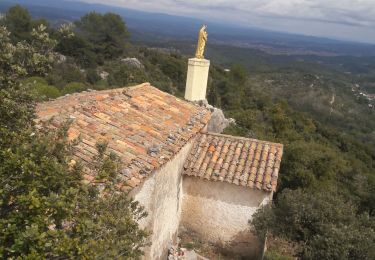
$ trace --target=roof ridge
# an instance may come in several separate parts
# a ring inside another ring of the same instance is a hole
[[[148,82],[143,82],[145,83],[137,84],[139,85],[127,86],[121,87],[112,89],[100,90],[101,91],[104,93],[105,92],[114,92],[124,90],[132,90],[144,87],[151,87],[156,88],[154,87]]]
[[[210,132],[206,132],[208,133],[202,133],[202,135],[208,135],[222,137],[247,141],[252,141],[260,143],[271,144],[276,145],[281,147],[285,146],[283,144],[279,143],[262,140],[257,139],[253,138],[248,138],[240,136],[236,136],[223,134]]]
[[[40,104],[44,104],[69,97],[73,97],[78,98],[89,95],[98,94],[109,94],[124,91],[131,91],[144,87],[151,87],[155,89],[157,89],[157,88],[152,86],[149,82],[146,82],[141,84],[130,86],[126,86],[118,88],[110,89],[98,90],[94,90],[90,89],[80,92],[68,94],[63,95],[56,98],[41,102],[37,103]]]

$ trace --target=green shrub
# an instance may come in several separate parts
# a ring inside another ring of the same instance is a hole
[[[35,85],[35,90],[40,98],[44,100],[49,98],[54,99],[60,96],[61,96],[61,94],[60,92],[56,87],[48,85],[37,85],[36,87]]]
[[[59,90],[54,86],[48,85],[47,80],[41,77],[31,77],[22,81],[22,84],[29,87],[36,97],[37,101],[52,99],[59,97],[61,94]]]
[[[109,88],[109,85],[107,81],[105,80],[101,80],[99,81],[94,85],[94,89],[99,90],[104,90]]]
[[[121,87],[135,84],[139,84],[147,81],[147,77],[143,69],[139,69],[131,67],[127,65],[126,65],[121,64],[114,67],[107,71],[111,72],[110,73],[108,77],[108,81],[109,85],[113,86],[117,86]]]
[[[333,190],[326,189],[320,190],[290,190],[286,189],[281,193],[279,193],[274,205],[261,208],[254,214],[251,222],[255,229],[257,234],[262,237],[267,233],[301,244],[301,254],[302,259],[335,259],[339,260],[344,259],[374,259],[375,253],[373,246],[373,241],[375,241],[374,219],[367,214],[358,214],[358,209],[350,202],[346,201],[345,197]]]
[[[20,79],[36,71],[41,74],[49,72],[50,64],[48,57],[52,52],[48,47],[50,43],[48,36],[42,29],[33,32],[31,36],[35,38],[31,45],[26,42],[19,42],[14,46],[10,41],[7,29],[0,26],[0,197],[0,259],[140,259],[149,233],[139,227],[139,221],[147,215],[143,208],[124,192],[118,192],[119,183],[122,179],[118,178],[120,167],[119,158],[105,155],[106,144],[97,145],[98,152],[93,162],[93,174],[107,177],[105,191],[101,192],[96,186],[84,184],[82,168],[79,162],[73,164],[72,158],[73,148],[67,141],[68,124],[56,130],[45,128],[37,128],[34,123],[36,116],[33,98],[30,94],[31,87],[40,86],[49,86],[44,82],[31,79],[28,85],[19,86]]]
[[[85,75],[83,71],[82,71],[74,65],[66,63],[62,63],[55,66],[52,71],[48,74],[47,79],[48,83],[52,85],[56,86],[60,88],[64,87],[67,84],[73,82],[85,82]]]
[[[87,85],[83,84],[85,83],[75,82],[71,82],[64,86],[64,88],[62,90],[62,94],[70,94],[78,92],[81,92],[87,89]]]
[[[36,76],[34,77],[30,77],[23,80],[22,83],[24,85],[29,85],[27,84],[34,85],[48,85],[48,84],[47,80],[41,77],[36,77]]]
[[[285,256],[275,251],[271,250],[269,251],[267,251],[264,256],[264,260],[291,260],[294,258],[287,256]]]
[[[102,79],[100,78],[102,77],[100,77],[95,69],[88,69],[86,75],[87,81],[91,84],[95,84]]]

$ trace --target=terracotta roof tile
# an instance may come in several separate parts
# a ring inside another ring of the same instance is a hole
[[[118,154],[123,164],[124,181],[133,188],[139,185],[144,178],[173,158],[176,154],[187,142],[204,128],[210,118],[210,112],[206,109],[185,101],[180,100],[172,95],[163,92],[146,83],[138,86],[101,91],[94,91],[64,96],[55,100],[38,104],[37,109],[38,119],[36,120],[38,124],[47,123],[48,127],[58,127],[68,120],[72,121],[68,133],[70,141],[79,137],[81,141],[75,148],[75,156],[81,159],[89,166],[96,152],[95,146],[99,140],[108,140],[108,150]],[[86,175],[85,180],[93,181],[95,176]],[[206,151],[208,147],[201,147]],[[206,163],[208,167],[210,157]],[[205,158],[201,157],[202,163]]]
[[[207,134],[199,134],[193,146],[184,168],[184,174],[203,178],[214,181],[225,181],[233,184],[270,191],[275,191],[277,186],[278,173],[283,152],[283,145],[252,139],[209,133]]]

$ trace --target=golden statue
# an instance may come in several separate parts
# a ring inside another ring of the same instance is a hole
[[[204,53],[206,42],[207,42],[208,34],[206,31],[207,26],[205,25],[203,25],[199,32],[198,42],[196,52],[195,57],[199,59],[204,59]]]

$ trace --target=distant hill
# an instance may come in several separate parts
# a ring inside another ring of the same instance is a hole
[[[135,39],[145,40],[167,40],[171,38],[188,41],[194,40],[198,29],[203,23],[208,24],[211,43],[231,45],[248,48],[259,49],[268,53],[274,54],[301,55],[313,55],[326,56],[345,55],[362,56],[375,55],[375,45],[346,42],[322,38],[297,35],[244,27],[233,25],[222,24],[203,19],[201,20],[193,18],[141,11],[98,4],[89,4],[81,2],[75,2],[63,0],[59,1],[41,0],[4,0],[0,2],[0,11],[4,12],[8,8],[17,3],[27,7],[33,16],[47,18],[54,23],[60,23],[64,21],[76,20],[84,14],[90,11],[105,12],[114,12],[120,14],[125,20],[128,26],[133,33]]]

